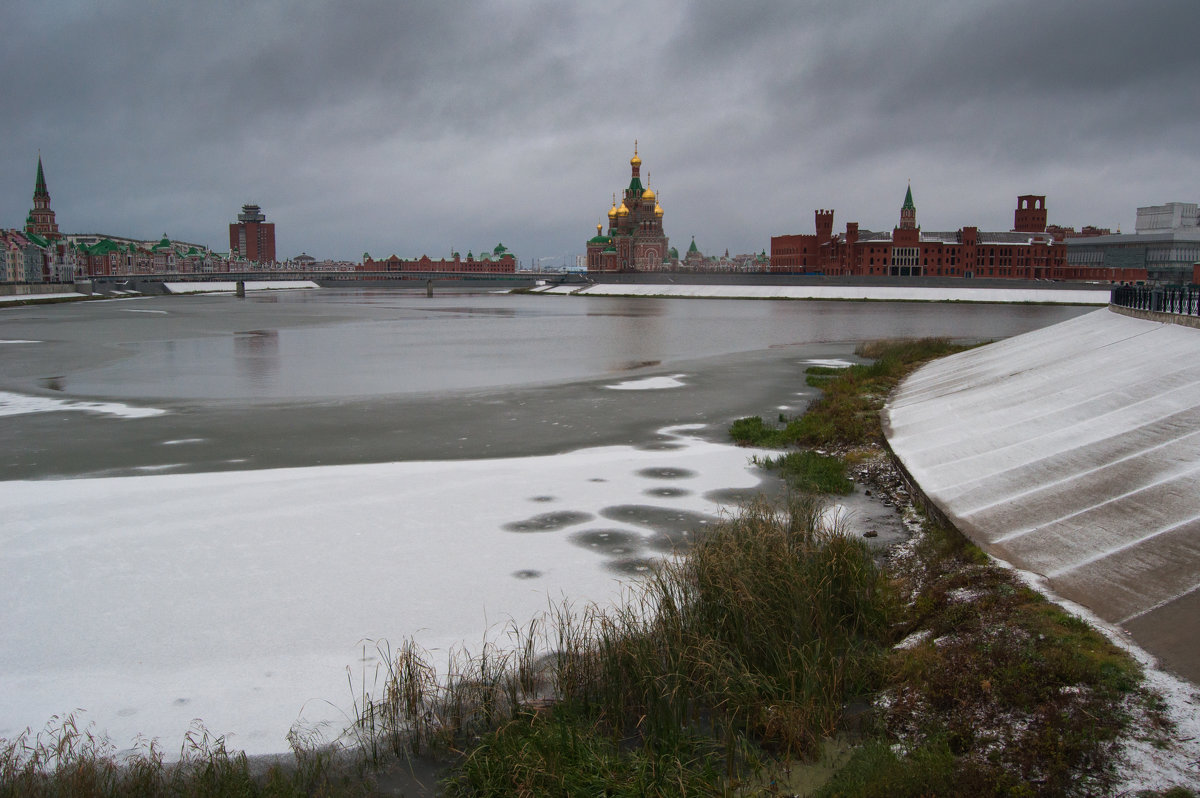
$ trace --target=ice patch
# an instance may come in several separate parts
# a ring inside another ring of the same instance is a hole
[[[831,368],[846,368],[855,364],[842,359],[807,359],[801,362],[806,364]]]
[[[154,408],[136,407],[121,403],[113,403],[73,401],[26,395],[0,391],[0,416],[7,416],[47,412],[77,411],[123,418],[143,418],[166,414],[166,410]]]
[[[23,294],[0,296],[0,303],[12,303],[30,300],[69,299],[85,298],[86,295],[76,292],[63,292],[61,293],[35,294]]]
[[[10,339],[8,340],[0,340],[0,344],[22,344],[37,343],[41,343],[41,341],[34,340],[18,339]]]
[[[140,309],[132,309],[122,308],[121,310],[124,312],[143,313],[152,314],[158,314],[167,315],[167,311],[162,310]]]
[[[687,374],[678,374],[671,376],[650,377],[622,382],[615,385],[603,386],[609,389],[616,390],[657,390],[681,387],[687,385],[680,380]]]
[[[823,508],[819,520],[820,525],[827,531],[844,531],[849,523],[851,512],[848,508],[840,504],[832,504]]]
[[[163,441],[161,445],[179,445],[199,443],[204,442],[205,438],[188,438],[184,439],[178,439]]]

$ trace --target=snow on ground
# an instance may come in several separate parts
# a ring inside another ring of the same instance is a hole
[[[627,381],[612,385],[604,386],[609,389],[616,390],[657,390],[682,387],[686,384],[680,380],[688,375],[684,374],[675,374],[677,375],[650,377]]]
[[[1164,699],[1166,715],[1177,726],[1166,747],[1157,743],[1159,736],[1149,728],[1121,739],[1121,756],[1123,760],[1119,766],[1116,795],[1132,795],[1144,790],[1162,791],[1181,784],[1200,785],[1200,714],[1195,710],[1200,703],[1200,691],[1197,686],[1160,669],[1154,656],[1133,642],[1128,633],[1105,621],[1083,606],[1058,596],[1043,577],[1028,571],[1014,569],[1015,573],[1026,583],[1093,627],[1136,660],[1144,669],[1146,686]]]
[[[801,362],[809,365],[826,367],[831,368],[847,368],[855,364],[843,359],[807,359]]]
[[[8,340],[0,340],[0,344],[20,344],[37,343],[41,343],[41,341],[34,340],[20,339],[10,339]]]
[[[716,298],[801,299],[832,299],[899,301],[948,301],[1002,303],[1050,303],[1107,305],[1110,297],[1108,288],[1086,289],[988,288],[915,286],[757,285],[628,284],[592,284],[584,287],[576,285],[562,285],[544,289],[541,293],[599,296],[642,296]]]
[[[210,281],[208,282],[164,282],[163,287],[169,293],[173,294],[211,292],[234,292],[237,288],[237,281]],[[245,291],[296,289],[316,289],[320,287],[314,282],[305,280],[262,280],[258,281],[245,281]]]
[[[121,403],[65,400],[0,391],[0,416],[20,415],[30,413],[75,411],[126,418],[140,418],[161,415],[168,411],[159,408],[137,407]]]
[[[85,294],[74,292],[61,292],[63,293],[29,294],[5,295],[0,296],[0,304],[32,300],[62,299],[69,298],[73,299],[78,298],[86,298]]]
[[[510,619],[523,624],[561,600],[609,602],[619,596],[621,575],[610,566],[620,558],[657,556],[641,505],[715,516],[720,508],[704,495],[716,489],[757,485],[750,450],[701,441],[679,428],[669,433],[678,450],[600,447],[549,457],[441,462],[420,462],[52,481],[0,482],[0,604],[6,609],[0,644],[0,738],[12,738],[28,725],[37,731],[51,716],[82,708],[81,723],[93,721],[120,746],[140,733],[160,739],[168,752],[177,746],[193,717],[249,754],[286,751],[285,734],[294,723],[323,724],[331,737],[348,725],[353,692],[372,686],[379,663],[374,641],[386,637],[394,646],[411,634],[443,664],[449,648],[462,641],[477,649],[486,634],[499,639]],[[621,539],[616,549],[597,544],[614,536]]]

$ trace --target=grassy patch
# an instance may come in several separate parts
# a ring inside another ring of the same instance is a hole
[[[452,790],[461,795],[508,795],[528,786],[532,794],[591,794],[632,795],[722,794],[722,784],[756,768],[764,756],[806,756],[837,729],[845,700],[878,682],[891,603],[886,585],[861,542],[819,530],[813,504],[797,502],[782,512],[762,504],[749,507],[694,546],[684,559],[664,564],[645,584],[637,600],[612,611],[558,618],[552,683],[555,701],[547,713],[518,712],[467,757]]]
[[[1088,625],[1056,607],[1018,581],[1012,572],[987,562],[954,531],[927,526],[923,541],[891,569],[908,598],[905,631],[922,633],[913,644],[893,650],[889,666],[891,676],[879,722],[886,731],[882,739],[908,754],[868,757],[855,764],[864,785],[896,777],[896,769],[912,767],[929,752],[927,741],[937,741],[947,773],[970,793],[982,795],[1084,795],[1107,791],[1114,742],[1128,720],[1128,705],[1142,677],[1136,663]],[[863,791],[841,790],[842,795],[877,795],[865,786]]]
[[[188,734],[178,760],[166,763],[162,750],[154,743],[145,743],[136,750],[118,752],[109,740],[77,725],[73,716],[68,716],[34,737],[24,733],[11,742],[0,741],[0,798],[36,796],[147,796],[267,796],[283,798],[317,795],[360,796],[370,795],[370,780],[365,778],[362,770],[338,756],[333,748],[312,746],[299,739],[293,739],[294,761],[255,769],[244,753],[227,751],[223,738],[211,736],[197,725]]]
[[[592,719],[560,706],[548,718],[531,713],[522,714],[494,732],[487,734],[465,759],[447,793],[451,795],[532,795],[629,796],[720,795],[717,785],[721,782],[720,756],[709,739],[676,734],[669,744],[651,747],[624,747],[619,739],[594,726]]]
[[[842,447],[874,443],[882,439],[879,412],[888,393],[921,363],[969,348],[940,339],[922,339],[909,341],[886,341],[863,344],[855,351],[859,356],[875,359],[871,364],[857,364],[843,369],[815,366],[806,369],[806,383],[822,389],[823,393],[802,415],[786,422],[782,428],[770,426],[759,417],[747,417],[735,421],[729,433],[737,444],[777,448],[796,446]]]
[[[825,455],[809,450],[801,450],[773,457],[755,459],[756,464],[768,470],[779,472],[793,490],[804,492],[845,495],[853,492],[853,483],[846,475],[846,464],[840,457]]]
[[[461,728],[441,741],[450,748],[470,749],[450,786],[452,795],[575,794],[648,795],[716,794],[770,756],[803,757],[819,749],[822,739],[837,731],[846,698],[866,691],[881,680],[892,601],[885,583],[862,542],[820,530],[815,505],[800,501],[782,510],[757,504],[715,529],[679,560],[662,564],[631,601],[609,611],[561,612],[545,631],[553,654],[540,670],[528,659],[531,677],[522,685],[518,668],[510,667],[495,693],[490,731]],[[441,730],[454,729],[464,680],[457,687],[430,694],[416,706],[394,706],[396,747],[411,747],[410,733],[424,723]],[[392,697],[406,693],[401,685],[385,692]],[[478,694],[465,704],[478,705]]]
[[[899,798],[943,795],[948,796],[971,794],[969,786],[958,781],[956,758],[943,741],[928,741],[903,756],[884,741],[871,741],[857,749],[847,764],[835,774],[831,780],[815,794],[820,798],[848,798],[852,796],[883,796]]]

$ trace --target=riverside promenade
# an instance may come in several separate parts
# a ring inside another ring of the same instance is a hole
[[[964,533],[990,554],[1044,578],[1049,588],[1126,631],[1169,670],[1200,684],[1200,508],[1200,329],[1102,309],[1062,323],[936,361],[919,369],[901,385],[883,412],[884,431],[894,452],[925,495]]]

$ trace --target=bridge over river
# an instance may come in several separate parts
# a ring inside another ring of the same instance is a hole
[[[893,450],[923,492],[961,530],[991,554],[1044,577],[1051,589],[1124,629],[1167,668],[1200,683],[1200,502],[1200,329],[1193,328],[1197,319],[1109,308],[928,364],[905,381],[884,410],[885,431]]]

